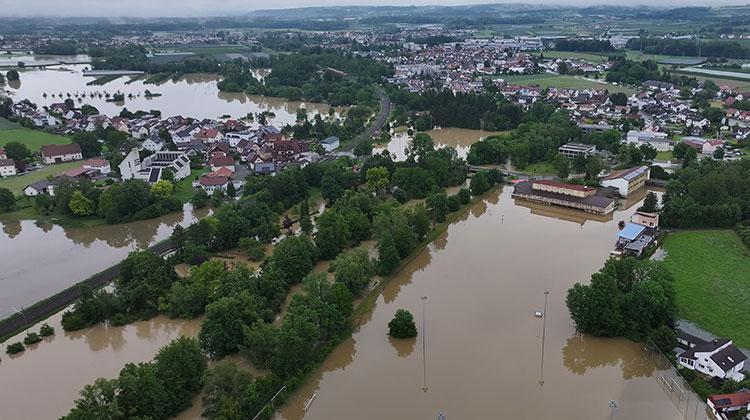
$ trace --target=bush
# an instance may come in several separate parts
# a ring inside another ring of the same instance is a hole
[[[23,342],[26,345],[31,345],[39,342],[43,339],[37,333],[33,332],[29,332],[24,339]]]
[[[25,347],[23,343],[19,342],[16,342],[11,344],[6,347],[6,353],[11,355],[20,353],[24,351]]]
[[[41,326],[40,331],[40,333],[39,333],[42,337],[46,337],[54,335],[54,328],[49,325],[45,323]]]
[[[461,203],[461,204],[465,205],[470,203],[471,199],[471,194],[470,190],[466,188],[462,188],[457,194]]]
[[[461,200],[458,196],[458,194],[448,197],[448,208],[449,212],[454,212],[460,209],[461,205]]]
[[[263,259],[265,255],[265,249],[264,245],[260,242],[254,239],[245,237],[239,239],[239,247],[243,250],[250,260],[255,261],[259,261]]]
[[[417,331],[413,316],[409,311],[402,309],[398,309],[395,314],[393,319],[388,323],[389,333],[390,336],[396,338],[409,338],[417,336]]]
[[[409,201],[409,196],[405,190],[398,188],[393,191],[392,195],[399,203],[403,204]]]

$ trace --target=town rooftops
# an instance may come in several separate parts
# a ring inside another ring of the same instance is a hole
[[[224,154],[216,153],[211,158],[209,162],[210,165],[215,167],[230,166],[234,165],[235,161],[232,157]]]
[[[45,145],[41,147],[41,152],[42,156],[52,157],[55,156],[60,156],[72,154],[76,154],[81,153],[81,148],[79,144],[75,143],[70,144],[54,145]]]
[[[722,409],[740,407],[744,407],[750,404],[750,390],[744,390],[729,394],[717,394],[708,396],[709,401],[713,404],[716,409]]]
[[[609,175],[602,179],[609,180],[619,179],[621,178],[630,181],[647,172],[650,169],[646,166],[639,166],[631,168],[613,172]]]
[[[595,145],[584,144],[580,143],[566,143],[557,150],[565,150],[579,152],[586,152],[595,151],[596,147]]]

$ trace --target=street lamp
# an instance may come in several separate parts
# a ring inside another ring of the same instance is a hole
[[[11,310],[12,309],[22,317],[24,322],[26,325],[26,332],[28,335],[28,330],[30,327],[30,323],[29,325],[28,320],[25,314],[22,310],[20,310],[13,306],[11,306]]]
[[[615,412],[619,407],[618,408],[618,404],[616,400],[610,400],[609,402],[609,406],[611,409],[611,419],[614,420]]]
[[[423,389],[422,387],[423,392],[427,392],[426,377],[426,331],[425,312],[425,308],[427,296],[421,296],[422,306],[422,330],[423,364]]]
[[[549,292],[548,290],[545,290],[544,295],[545,299],[544,303],[544,307],[542,315],[543,323],[542,345],[541,354],[541,359],[540,378],[539,382],[540,386],[544,385],[543,375],[544,361],[544,355],[546,335],[546,330],[547,308],[547,303]]]

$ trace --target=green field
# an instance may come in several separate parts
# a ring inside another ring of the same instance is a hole
[[[548,162],[540,162],[532,164],[526,166],[523,170],[519,171],[530,175],[554,175],[557,173],[552,163]]]
[[[542,74],[522,75],[504,75],[498,77],[507,82],[524,86],[531,86],[538,85],[544,88],[549,87],[576,89],[587,89],[591,88],[601,90],[607,89],[610,92],[623,92],[630,95],[634,90],[627,87],[609,84],[604,82],[599,82],[577,77],[566,75],[559,75],[547,73]]]
[[[9,142],[17,141],[23,143],[33,152],[38,152],[43,145],[52,144],[67,144],[71,142],[68,138],[61,136],[50,134],[43,131],[24,128],[17,128],[15,129],[10,129],[0,130],[0,146],[3,146]]]
[[[37,181],[47,179],[48,176],[56,176],[68,170],[82,165],[83,161],[76,161],[74,162],[69,162],[52,165],[47,166],[41,169],[19,176],[13,176],[6,178],[0,179],[0,187],[7,188],[11,190],[15,194],[21,194],[23,189],[28,185]]]
[[[604,61],[608,58],[608,55],[605,53],[577,52],[573,51],[563,51],[552,50],[548,51],[544,51],[543,54],[545,58],[574,58],[583,60],[598,64]]]
[[[9,130],[22,128],[19,124],[12,122],[4,118],[0,118],[0,130]]]
[[[736,344],[742,347],[750,347],[750,267],[750,252],[732,230],[708,230],[704,231],[687,231],[669,234],[662,245],[668,254],[664,262],[667,269],[674,275],[679,316],[692,322],[718,336],[732,338]]]
[[[673,157],[673,153],[670,151],[665,151],[661,152],[657,152],[656,160],[670,161]]]
[[[192,182],[197,179],[202,175],[210,171],[210,168],[206,167],[201,169],[194,169],[191,171],[191,175],[180,181],[175,184],[174,195],[177,198],[183,203],[189,202],[193,195],[194,191],[192,186]]]

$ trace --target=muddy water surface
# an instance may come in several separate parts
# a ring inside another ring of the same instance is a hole
[[[459,157],[466,158],[472,144],[482,139],[494,135],[501,134],[504,132],[490,132],[481,130],[477,130],[456,128],[443,128],[426,132],[434,141],[436,147],[441,147],[445,146],[455,148]],[[386,149],[394,156],[396,161],[402,161],[406,159],[406,155],[405,150],[409,145],[411,138],[406,132],[402,132],[393,134],[391,140],[387,145],[373,148],[373,153],[379,153]]]
[[[0,319],[5,317],[22,308],[52,295],[124,259],[130,251],[145,248],[168,237],[178,223],[186,226],[209,213],[208,209],[194,210],[186,203],[182,213],[173,213],[154,219],[115,225],[104,225],[86,228],[65,228],[50,224],[42,224],[29,220],[0,221]]]
[[[677,419],[681,417],[656,380],[659,369],[639,344],[622,339],[601,339],[576,334],[564,303],[566,290],[576,281],[588,281],[591,274],[601,267],[615,241],[618,221],[628,218],[636,208],[621,208],[610,220],[589,220],[583,214],[526,203],[515,203],[507,187],[501,194],[474,206],[461,221],[455,223],[390,282],[354,336],[338,347],[278,414],[278,418],[341,419],[423,419],[436,418],[440,411],[454,419],[601,419],[610,418],[609,400],[618,401],[617,419]],[[409,309],[415,315],[420,334],[415,340],[392,340],[387,337],[387,325],[397,308]],[[542,353],[543,320],[533,315],[544,308],[544,292],[549,290],[544,348]],[[306,413],[303,406],[315,394],[315,398]],[[427,296],[423,320],[422,296]]]

